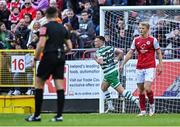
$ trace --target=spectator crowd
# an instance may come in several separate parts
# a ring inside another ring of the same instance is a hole
[[[136,0],[138,1],[130,0],[0,0],[0,49],[27,49],[30,44],[35,48],[39,38],[39,31],[40,27],[46,23],[47,21],[45,17],[45,11],[49,6],[53,6],[57,8],[59,12],[59,18],[57,18],[58,23],[63,23],[65,27],[68,31],[71,38],[73,44],[73,48],[89,48],[93,47],[92,42],[94,40],[95,36],[99,34],[99,6],[108,6],[145,5],[180,5],[180,0]],[[153,12],[155,13],[151,15],[149,20],[154,29],[154,33],[158,36],[156,33],[161,31],[160,28],[155,28],[159,22],[158,21],[159,18],[168,16],[159,13]],[[126,35],[124,35],[126,32],[122,25],[126,19],[120,16],[118,20],[118,27],[121,27],[118,32],[120,36],[118,42],[122,43]],[[143,20],[142,13],[133,12],[131,21],[135,19],[138,20]],[[179,15],[176,15],[177,20],[179,21]],[[133,21],[127,23],[131,26]],[[176,30],[174,33],[178,33],[180,31]],[[127,42],[128,46],[132,42]],[[131,33],[135,31],[127,31]],[[168,30],[163,34],[167,34]],[[176,29],[179,29],[178,25]]]

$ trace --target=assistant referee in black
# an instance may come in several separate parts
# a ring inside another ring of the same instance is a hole
[[[34,121],[41,121],[41,117],[40,115],[41,111],[41,107],[43,100],[43,90],[45,82],[50,76],[51,75],[55,82],[56,90],[57,88],[57,115],[50,121],[63,121],[62,110],[63,112],[64,100],[64,90],[63,86],[64,82],[64,73],[65,57],[65,53],[71,50],[72,49],[72,45],[67,32],[63,25],[56,22],[56,17],[58,17],[58,13],[57,9],[53,7],[49,7],[46,11],[46,17],[48,21],[48,23],[43,26],[40,30],[40,37],[39,42],[37,45],[36,51],[34,59],[34,65],[37,60],[40,60],[39,66],[38,66],[36,79],[35,90],[35,113],[27,118],[25,120],[29,122]],[[40,59],[40,54],[43,53],[41,60]]]

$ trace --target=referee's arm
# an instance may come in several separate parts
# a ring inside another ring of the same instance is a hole
[[[41,53],[44,49],[46,42],[46,37],[44,36],[40,36],[39,42],[38,42],[36,50],[34,59],[39,60],[40,55]]]
[[[65,39],[65,47],[66,45],[65,49],[65,53],[69,52],[70,50],[71,52],[72,47],[72,43],[70,39]]]

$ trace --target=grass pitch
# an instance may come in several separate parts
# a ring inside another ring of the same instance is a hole
[[[27,122],[23,119],[28,116],[27,115],[17,114],[0,114],[0,126],[180,126],[180,114],[156,114],[153,116],[152,117],[148,116],[142,117],[138,117],[134,114],[64,114],[64,121],[62,122],[50,122],[50,119],[55,115],[53,114],[42,114],[41,119],[42,117],[42,121],[40,122]]]

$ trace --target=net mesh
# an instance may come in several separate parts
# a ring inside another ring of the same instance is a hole
[[[103,10],[105,15],[104,28],[104,35],[106,39],[107,45],[111,45],[123,49],[126,54],[134,38],[139,35],[138,26],[140,21],[144,21],[149,22],[151,26],[150,30],[150,34],[157,38],[161,47],[163,55],[163,63],[164,69],[162,75],[156,77],[153,83],[153,89],[155,94],[155,98],[156,112],[161,113],[167,112],[170,113],[179,113],[180,111],[180,58],[180,10],[174,9],[169,10],[165,8],[164,9],[150,10],[144,9],[138,10],[137,9],[131,10]],[[136,54],[135,52],[134,59],[129,61],[126,65],[125,70],[124,68],[125,73],[120,76],[123,80],[122,79],[123,84],[126,89],[131,91],[137,98],[139,93],[137,91],[135,74],[136,58]],[[113,100],[113,104],[115,108],[115,113],[123,112],[128,113],[135,113],[139,112],[137,106],[128,100],[125,100],[120,94],[119,97]],[[148,113],[148,99],[146,105]],[[105,102],[105,110],[107,109],[107,105]]]
[[[35,71],[32,67],[32,61],[34,57],[34,51],[32,50],[0,50],[0,87],[32,87],[34,83]]]

